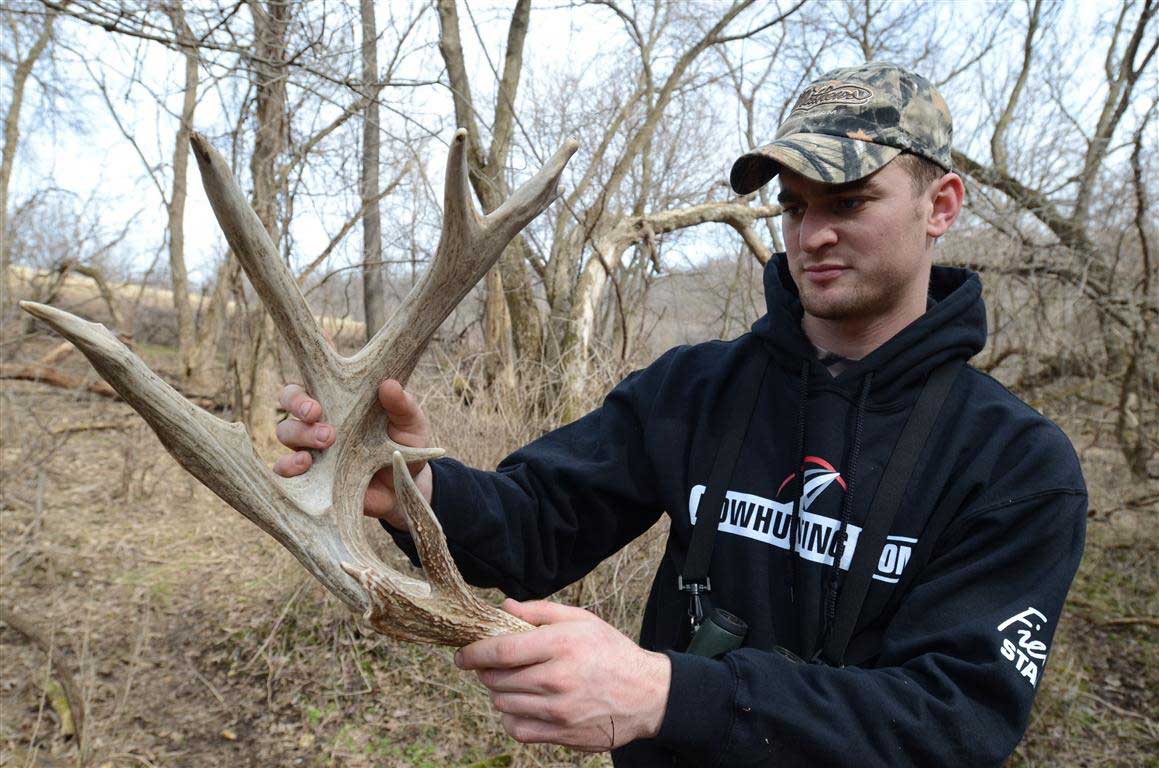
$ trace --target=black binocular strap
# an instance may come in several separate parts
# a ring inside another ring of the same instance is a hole
[[[753,341],[754,348],[743,362],[740,370],[734,379],[736,395],[725,415],[725,431],[716,454],[706,488],[697,507],[698,514],[682,571],[682,579],[685,584],[707,584],[715,537],[722,505],[768,368],[770,357],[758,341]]]
[[[843,666],[845,655],[876,569],[876,565],[916,465],[943,404],[963,364],[962,360],[953,360],[941,365],[933,371],[924,386],[889,459],[857,542],[856,549],[839,594],[834,622],[828,633],[820,657],[833,666]]]

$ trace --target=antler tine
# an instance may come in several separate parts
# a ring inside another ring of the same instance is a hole
[[[558,184],[566,165],[579,147],[579,141],[569,138],[564,143],[543,166],[533,178],[519,188],[502,204],[483,219],[483,226],[491,236],[505,245],[558,197],[563,193]]]
[[[396,482],[397,500],[407,519],[427,580],[436,591],[451,595],[464,595],[469,594],[465,583],[454,564],[441,525],[414,484],[401,453],[396,451],[392,458],[394,477],[403,479]]]
[[[449,146],[444,185],[443,233],[440,243],[440,251],[450,232],[466,240],[473,239],[480,227],[480,217],[473,202],[467,157],[468,131],[464,128],[458,128],[455,133]],[[460,226],[464,231],[461,235],[453,230]]]
[[[282,506],[300,496],[293,481],[277,478],[256,454],[243,425],[227,423],[190,402],[155,373],[102,324],[89,322],[57,308],[23,300],[20,308],[45,322],[74,344],[85,355],[100,374],[150,426],[175,460],[209,489],[281,543],[326,586],[353,609],[364,610],[368,600],[356,582],[335,565],[328,567],[328,561],[349,556],[345,551],[334,552],[334,538],[317,535],[326,520],[303,515],[299,520],[287,516]]]
[[[509,200],[485,218],[480,218],[471,199],[466,153],[467,131],[459,128],[450,146],[446,175],[442,237],[430,266],[393,316],[359,353],[348,360],[352,373],[365,383],[391,378],[406,381],[431,337],[450,312],[495,262],[512,238],[533,219],[545,210],[557,194],[558,180],[579,143],[569,139],[537,173],[512,194]]]
[[[449,244],[456,244],[451,250],[464,251],[462,245],[476,239],[481,229],[479,216],[472,201],[466,150],[468,134],[465,128],[458,128],[449,146],[445,174],[443,224],[441,238],[430,266],[406,297],[402,305],[367,343],[347,363],[353,376],[364,384],[391,377],[405,383],[425,348],[429,335],[416,339],[406,331],[416,306],[424,306],[417,298],[431,292],[432,279]],[[436,329],[459,301],[460,297],[446,303],[445,311],[440,312],[430,333]],[[477,279],[466,285],[467,291]]]
[[[429,583],[415,582],[378,563],[360,566],[348,563],[342,565],[346,572],[357,578],[367,593],[370,605],[364,616],[376,630],[404,639],[459,647],[484,637],[530,630],[531,626],[520,619],[483,602],[470,591],[454,564],[440,524],[411,479],[402,454],[395,451],[392,462],[399,504],[405,512]]]
[[[339,358],[325,339],[293,275],[281,258],[271,238],[235,181],[225,160],[200,133],[194,132],[190,140],[199,168],[205,190],[223,233],[286,342],[305,379],[306,388],[325,403],[334,399]]]

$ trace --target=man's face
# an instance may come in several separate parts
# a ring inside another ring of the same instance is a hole
[[[805,312],[819,319],[841,322],[871,321],[889,315],[892,310],[906,302],[924,301],[931,266],[927,252],[927,225],[933,205],[929,194],[915,196],[909,174],[897,163],[890,163],[875,173],[858,181],[840,185],[822,184],[787,170],[781,171],[779,200],[784,208],[782,225],[790,272],[798,288]]]

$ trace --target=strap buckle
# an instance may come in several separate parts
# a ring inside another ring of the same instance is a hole
[[[711,579],[706,576],[703,582],[692,580],[686,582],[682,576],[678,576],[677,581],[678,590],[689,594],[688,616],[693,634],[699,629],[705,618],[702,595],[711,591]]]

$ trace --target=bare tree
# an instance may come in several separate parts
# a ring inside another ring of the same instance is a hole
[[[976,182],[997,193],[1014,208],[1016,216],[1003,218],[992,200],[978,195],[971,208],[1000,230],[1024,244],[1032,262],[997,264],[975,261],[968,264],[979,269],[1018,277],[1045,276],[1082,294],[1094,307],[1102,338],[1106,374],[1120,381],[1119,420],[1126,419],[1121,409],[1142,397],[1153,400],[1159,390],[1142,391],[1145,380],[1139,375],[1132,350],[1145,346],[1152,318],[1159,308],[1149,286],[1149,256],[1141,229],[1139,246],[1142,257],[1129,272],[1140,277],[1127,278],[1127,264],[1120,258],[1122,242],[1109,248],[1102,227],[1107,219],[1091,215],[1092,200],[1105,188],[1108,159],[1113,143],[1135,97],[1135,90],[1159,49],[1159,38],[1151,29],[1159,2],[1125,0],[1116,12],[1107,43],[1103,69],[1105,93],[1094,126],[1087,135],[1060,96],[1052,98],[1053,125],[1080,132],[1081,140],[1069,144],[1080,146],[1076,172],[1059,182],[1052,172],[1040,182],[1028,180],[1012,162],[1010,127],[1017,112],[1025,107],[1025,83],[1034,66],[1054,66],[1042,59],[1041,33],[1046,10],[1040,1],[1028,7],[1019,73],[993,126],[990,141],[991,161],[987,164],[962,151],[954,151],[954,164]],[[1074,356],[1064,353],[1047,368],[1059,374],[1084,370]],[[1018,146],[1018,157],[1055,157],[1059,141],[1048,147]],[[1140,475],[1146,462],[1138,456],[1145,442],[1128,440],[1128,464]]]
[[[360,181],[360,196],[362,205],[363,239],[362,252],[363,298],[365,321],[365,336],[368,342],[385,322],[385,286],[382,263],[381,220],[378,204],[373,199],[379,191],[379,176],[380,130],[378,100],[370,91],[378,77],[377,50],[377,28],[373,0],[361,0],[360,6],[362,39],[361,51],[362,77],[367,98],[363,119],[362,161]]]
[[[1011,116],[1018,107],[1025,75],[1020,75],[994,128],[990,144],[999,150],[989,166],[960,151],[954,153],[955,164],[977,181],[1000,192],[1043,225],[1077,262],[1058,261],[1040,267],[1055,276],[1078,287],[1093,300],[1103,302],[1107,317],[1122,324],[1126,319],[1115,310],[1114,288],[1107,281],[1107,265],[1097,261],[1089,217],[1090,203],[1114,136],[1132,100],[1134,87],[1159,48],[1159,38],[1154,38],[1145,53],[1140,45],[1147,39],[1145,32],[1159,4],[1152,0],[1145,0],[1131,29],[1123,28],[1134,2],[1124,2],[1117,17],[1106,55],[1105,71],[1107,91],[1093,134],[1085,140],[1086,150],[1081,157],[1082,169],[1065,183],[1066,192],[1040,189],[1019,180],[1007,165],[1006,134]],[[1031,66],[1041,3],[1035,3],[1027,25],[1023,72]],[[1066,211],[1056,200],[1069,198],[1074,201]],[[1088,266],[1091,274],[1084,274]]]
[[[194,37],[185,19],[183,3],[179,0],[164,8],[177,39],[187,41],[184,50],[184,80],[182,106],[174,145],[172,186],[167,206],[169,229],[169,262],[174,306],[176,315],[180,374],[183,383],[190,384],[198,371],[204,371],[205,354],[203,350],[209,345],[210,339],[196,339],[190,303],[187,271],[185,260],[184,212],[187,195],[188,149],[197,97],[199,78],[198,52],[194,44]]]
[[[520,371],[554,370],[557,385],[549,391],[570,401],[589,380],[587,366],[607,283],[613,282],[618,307],[624,301],[616,279],[622,255],[632,246],[654,248],[658,236],[709,221],[730,223],[764,259],[769,251],[752,230],[751,222],[778,214],[776,206],[753,209],[745,201],[702,202],[684,209],[647,213],[657,198],[653,191],[656,174],[653,153],[657,130],[674,101],[683,97],[703,52],[749,37],[778,25],[799,8],[798,4],[739,33],[728,30],[753,3],[740,0],[722,11],[687,15],[667,4],[654,4],[646,18],[613,2],[595,3],[622,23],[637,61],[629,91],[618,94],[593,127],[589,165],[581,171],[544,243],[518,238],[501,261],[502,287],[511,321]],[[516,125],[523,125],[518,113],[517,92],[524,36],[530,21],[530,3],[518,3],[510,23],[503,72],[498,84],[491,146],[480,145],[471,153],[472,182],[485,210],[506,188],[505,171]],[[440,1],[440,45],[459,123],[473,126],[477,111],[459,37],[459,21],[454,1]],[[541,309],[531,278],[541,280],[546,307]],[[663,76],[657,74],[661,60],[674,62]],[[489,297],[488,318],[498,314]]]
[[[494,210],[509,191],[507,173],[512,145],[517,95],[522,69],[524,45],[530,22],[531,0],[517,0],[508,28],[503,70],[499,83],[491,129],[491,143],[485,148],[476,120],[477,113],[463,52],[456,0],[439,0],[439,49],[446,67],[457,124],[467,127],[471,143],[468,158],[473,189],[484,210]],[[514,375],[513,355],[534,361],[542,353],[543,333],[536,308],[527,264],[530,254],[529,244],[520,235],[499,260],[498,269],[487,275],[484,315],[485,350],[487,354],[485,374],[488,381],[498,379],[511,384]]]
[[[1154,100],[1133,135],[1130,162],[1134,204],[1133,222],[1140,259],[1140,276],[1133,289],[1133,314],[1137,315],[1125,353],[1126,361],[1119,387],[1117,402],[1116,436],[1123,454],[1133,475],[1141,478],[1149,476],[1149,460],[1159,452],[1159,399],[1155,361],[1159,358],[1159,350],[1152,333],[1159,307],[1159,266],[1152,245],[1154,218],[1151,214],[1143,155],[1144,137],[1158,107]]]
[[[752,4],[741,0],[704,24],[678,52],[668,73],[662,80],[656,76],[660,42],[668,25],[661,10],[646,24],[614,3],[604,3],[623,23],[639,55],[638,77],[628,98],[624,99],[598,142],[602,151],[614,144],[624,126],[631,125],[605,177],[597,163],[591,165],[565,202],[569,216],[558,217],[553,235],[551,258],[545,271],[546,290],[553,317],[562,324],[555,335],[560,339],[558,359],[566,416],[577,416],[582,390],[589,379],[587,368],[595,316],[591,309],[598,303],[625,249],[635,244],[649,245],[657,235],[711,222],[723,222],[735,227],[758,257],[768,259],[768,251],[751,228],[753,221],[779,215],[779,206],[750,209],[746,200],[711,202],[645,215],[645,209],[655,198],[653,188],[657,181],[651,156],[657,130],[678,92],[688,87],[688,76],[705,51],[776,27],[800,8],[800,3],[742,32],[730,33],[727,29]],[[638,167],[640,173],[627,211],[615,203],[624,196],[625,184]]]
[[[6,37],[15,61],[12,73],[11,94],[3,119],[4,131],[4,141],[0,162],[0,280],[0,301],[5,303],[11,294],[11,243],[13,239],[9,230],[9,187],[20,137],[20,117],[27,83],[37,61],[44,52],[52,37],[56,14],[51,12],[44,16],[38,29],[33,30],[35,37],[28,45],[27,32],[17,21],[15,14],[5,13],[2,21],[8,28]],[[0,319],[7,316],[7,307],[0,303]],[[21,51],[21,42],[28,47]]]

